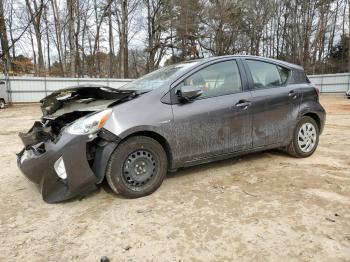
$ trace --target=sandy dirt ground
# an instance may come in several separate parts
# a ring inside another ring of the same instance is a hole
[[[107,186],[83,199],[52,205],[44,203],[34,184],[27,181],[17,168],[15,153],[21,150],[22,145],[17,135],[19,131],[26,131],[40,115],[39,106],[16,106],[0,111],[0,169],[1,173],[0,194],[0,261],[98,261],[103,256],[108,256],[111,261],[350,261],[350,101],[342,96],[324,96],[320,99],[327,111],[327,123],[317,151],[311,158],[297,159],[275,150],[186,169],[169,175],[159,190],[147,197],[131,200],[119,197],[110,192]]]

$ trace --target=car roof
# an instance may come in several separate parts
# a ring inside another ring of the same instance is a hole
[[[303,70],[303,68],[301,66],[287,62],[275,59],[263,57],[262,56],[244,55],[226,55],[224,56],[214,56],[212,57],[187,61],[189,62],[198,61],[204,63],[217,60],[223,60],[229,58],[237,58],[254,59],[262,61],[270,62],[278,64],[282,66],[299,70]]]

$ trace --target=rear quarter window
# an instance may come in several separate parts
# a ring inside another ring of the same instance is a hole
[[[293,71],[293,79],[295,84],[310,83],[312,82],[308,79],[308,78],[305,72],[301,70],[297,70]]]

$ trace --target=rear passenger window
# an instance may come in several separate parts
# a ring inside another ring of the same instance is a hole
[[[265,62],[253,60],[247,60],[247,63],[252,75],[254,84],[254,89],[262,89],[269,88],[284,86],[287,82],[290,74],[290,70],[280,66]]]

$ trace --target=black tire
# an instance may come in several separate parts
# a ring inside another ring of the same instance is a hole
[[[129,198],[136,198],[145,196],[151,194],[160,187],[167,173],[167,169],[168,163],[166,154],[162,146],[155,140],[149,137],[141,136],[135,136],[126,140],[119,145],[111,155],[107,168],[106,175],[107,181],[113,191],[116,193]],[[146,164],[146,168],[137,171],[144,172],[146,173],[139,174],[136,170],[139,164],[137,163]]]
[[[294,131],[293,136],[291,143],[287,146],[287,152],[292,156],[299,158],[303,158],[311,156],[315,151],[318,145],[319,139],[319,128],[315,120],[312,118],[308,116],[303,116],[299,122],[298,123]],[[311,124],[315,129],[316,135],[315,139],[315,143],[312,149],[308,152],[303,151],[303,149],[299,146],[298,139],[298,135],[301,128],[304,124]]]
[[[4,109],[5,107],[5,103],[4,99],[0,99],[0,109]]]

